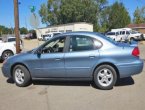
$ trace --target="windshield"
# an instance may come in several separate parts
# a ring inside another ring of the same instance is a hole
[[[138,32],[133,30],[129,32],[131,32],[131,34],[137,34]]]

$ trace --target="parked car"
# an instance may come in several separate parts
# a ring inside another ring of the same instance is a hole
[[[5,37],[2,41],[1,43],[0,41],[0,60],[4,61],[5,60],[9,57],[14,55],[15,53],[16,55],[16,38],[14,37]],[[23,43],[21,39],[20,41],[20,49],[24,48],[23,47]]]
[[[142,72],[143,66],[143,61],[139,57],[139,51],[138,47],[134,45],[132,46],[128,44],[120,43],[115,42],[109,39],[105,36],[101,34],[93,32],[73,32],[67,33],[60,34],[48,41],[43,44],[37,48],[27,52],[19,54],[9,58],[3,63],[2,70],[4,76],[9,78],[13,78],[17,86],[24,87],[30,84],[32,80],[85,80],[94,81],[97,87],[101,89],[111,89],[115,84],[118,78],[122,78],[137,74]]]
[[[120,39],[121,37],[122,39],[122,41],[129,40],[127,41],[138,40],[143,40],[144,38],[143,34],[133,30],[130,28],[121,28],[117,29],[112,29],[111,32],[117,32],[115,31],[119,32]]]
[[[114,40],[115,41],[122,41],[122,37],[120,37],[118,32],[107,32],[105,35],[110,38]]]
[[[51,33],[44,35],[43,36],[43,40],[45,41],[49,40],[55,36],[62,33],[58,32],[53,32],[55,33]]]

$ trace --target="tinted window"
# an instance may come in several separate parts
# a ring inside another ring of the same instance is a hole
[[[106,34],[108,35],[115,35],[115,32],[110,32],[108,33]]]
[[[64,30],[59,30],[59,32],[64,32]]]
[[[70,45],[69,49],[70,53],[72,51],[80,51],[93,50],[94,49],[94,45],[93,38],[92,38],[85,36],[72,36],[70,41]]]
[[[127,32],[125,33],[129,35],[130,34],[129,31],[125,31]]]
[[[119,35],[119,32],[116,32],[116,35]]]
[[[121,35],[125,35],[125,31],[121,31],[121,33],[120,31]]]
[[[66,32],[72,32],[72,30],[66,30]]]
[[[9,37],[8,42],[11,42],[16,41],[16,38],[10,38]]]

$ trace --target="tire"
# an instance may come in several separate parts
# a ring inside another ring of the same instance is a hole
[[[117,74],[115,70],[112,66],[108,65],[102,65],[97,68],[96,69],[94,72],[94,82],[96,86],[100,89],[104,90],[108,90],[112,89],[115,84],[117,80]]]
[[[135,40],[132,36],[130,39],[130,43],[131,42]]]
[[[2,61],[6,60],[8,57],[9,59],[9,57],[14,55],[12,51],[9,50],[5,50],[2,54],[2,58],[1,56]]]
[[[13,69],[13,79],[16,85],[20,87],[25,87],[31,84],[31,77],[29,72],[26,67],[25,67],[21,65],[16,65]]]

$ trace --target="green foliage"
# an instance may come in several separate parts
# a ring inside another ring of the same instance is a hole
[[[98,20],[99,16],[98,16],[101,10],[103,10],[104,7],[106,3],[106,0],[48,0],[47,5],[46,4],[42,4],[39,13],[42,19],[42,23],[44,23],[48,25],[52,25],[63,24],[75,22],[84,22],[93,23],[94,25],[94,30],[97,30],[98,26]]]
[[[133,21],[135,24],[144,23],[145,23],[145,6],[139,9],[138,6],[134,12],[134,17]]]
[[[126,26],[130,23],[131,19],[128,12],[124,6],[123,3],[115,2],[110,8],[109,16],[108,19],[109,23],[108,27],[109,29],[116,28],[122,28]]]
[[[14,34],[14,29],[12,28],[10,28],[0,25],[0,35],[7,34]],[[23,27],[21,28],[20,29],[20,34],[27,34],[28,32],[29,31],[25,28]]]
[[[111,6],[107,6],[107,0],[48,0],[47,4],[42,4],[41,6],[41,10],[40,8],[39,13],[41,17],[42,23],[46,24],[47,26],[50,25],[54,25],[70,23],[77,22],[85,22],[92,23],[94,26],[94,31],[97,31],[104,32],[112,28],[121,28],[127,26],[130,22],[130,17],[128,12],[122,3],[116,2],[112,5]]]
[[[5,34],[13,34],[14,29],[12,28],[8,28],[4,26],[0,25],[0,35]]]
[[[28,32],[27,28],[23,27],[21,28],[20,29],[20,34],[27,34]]]

